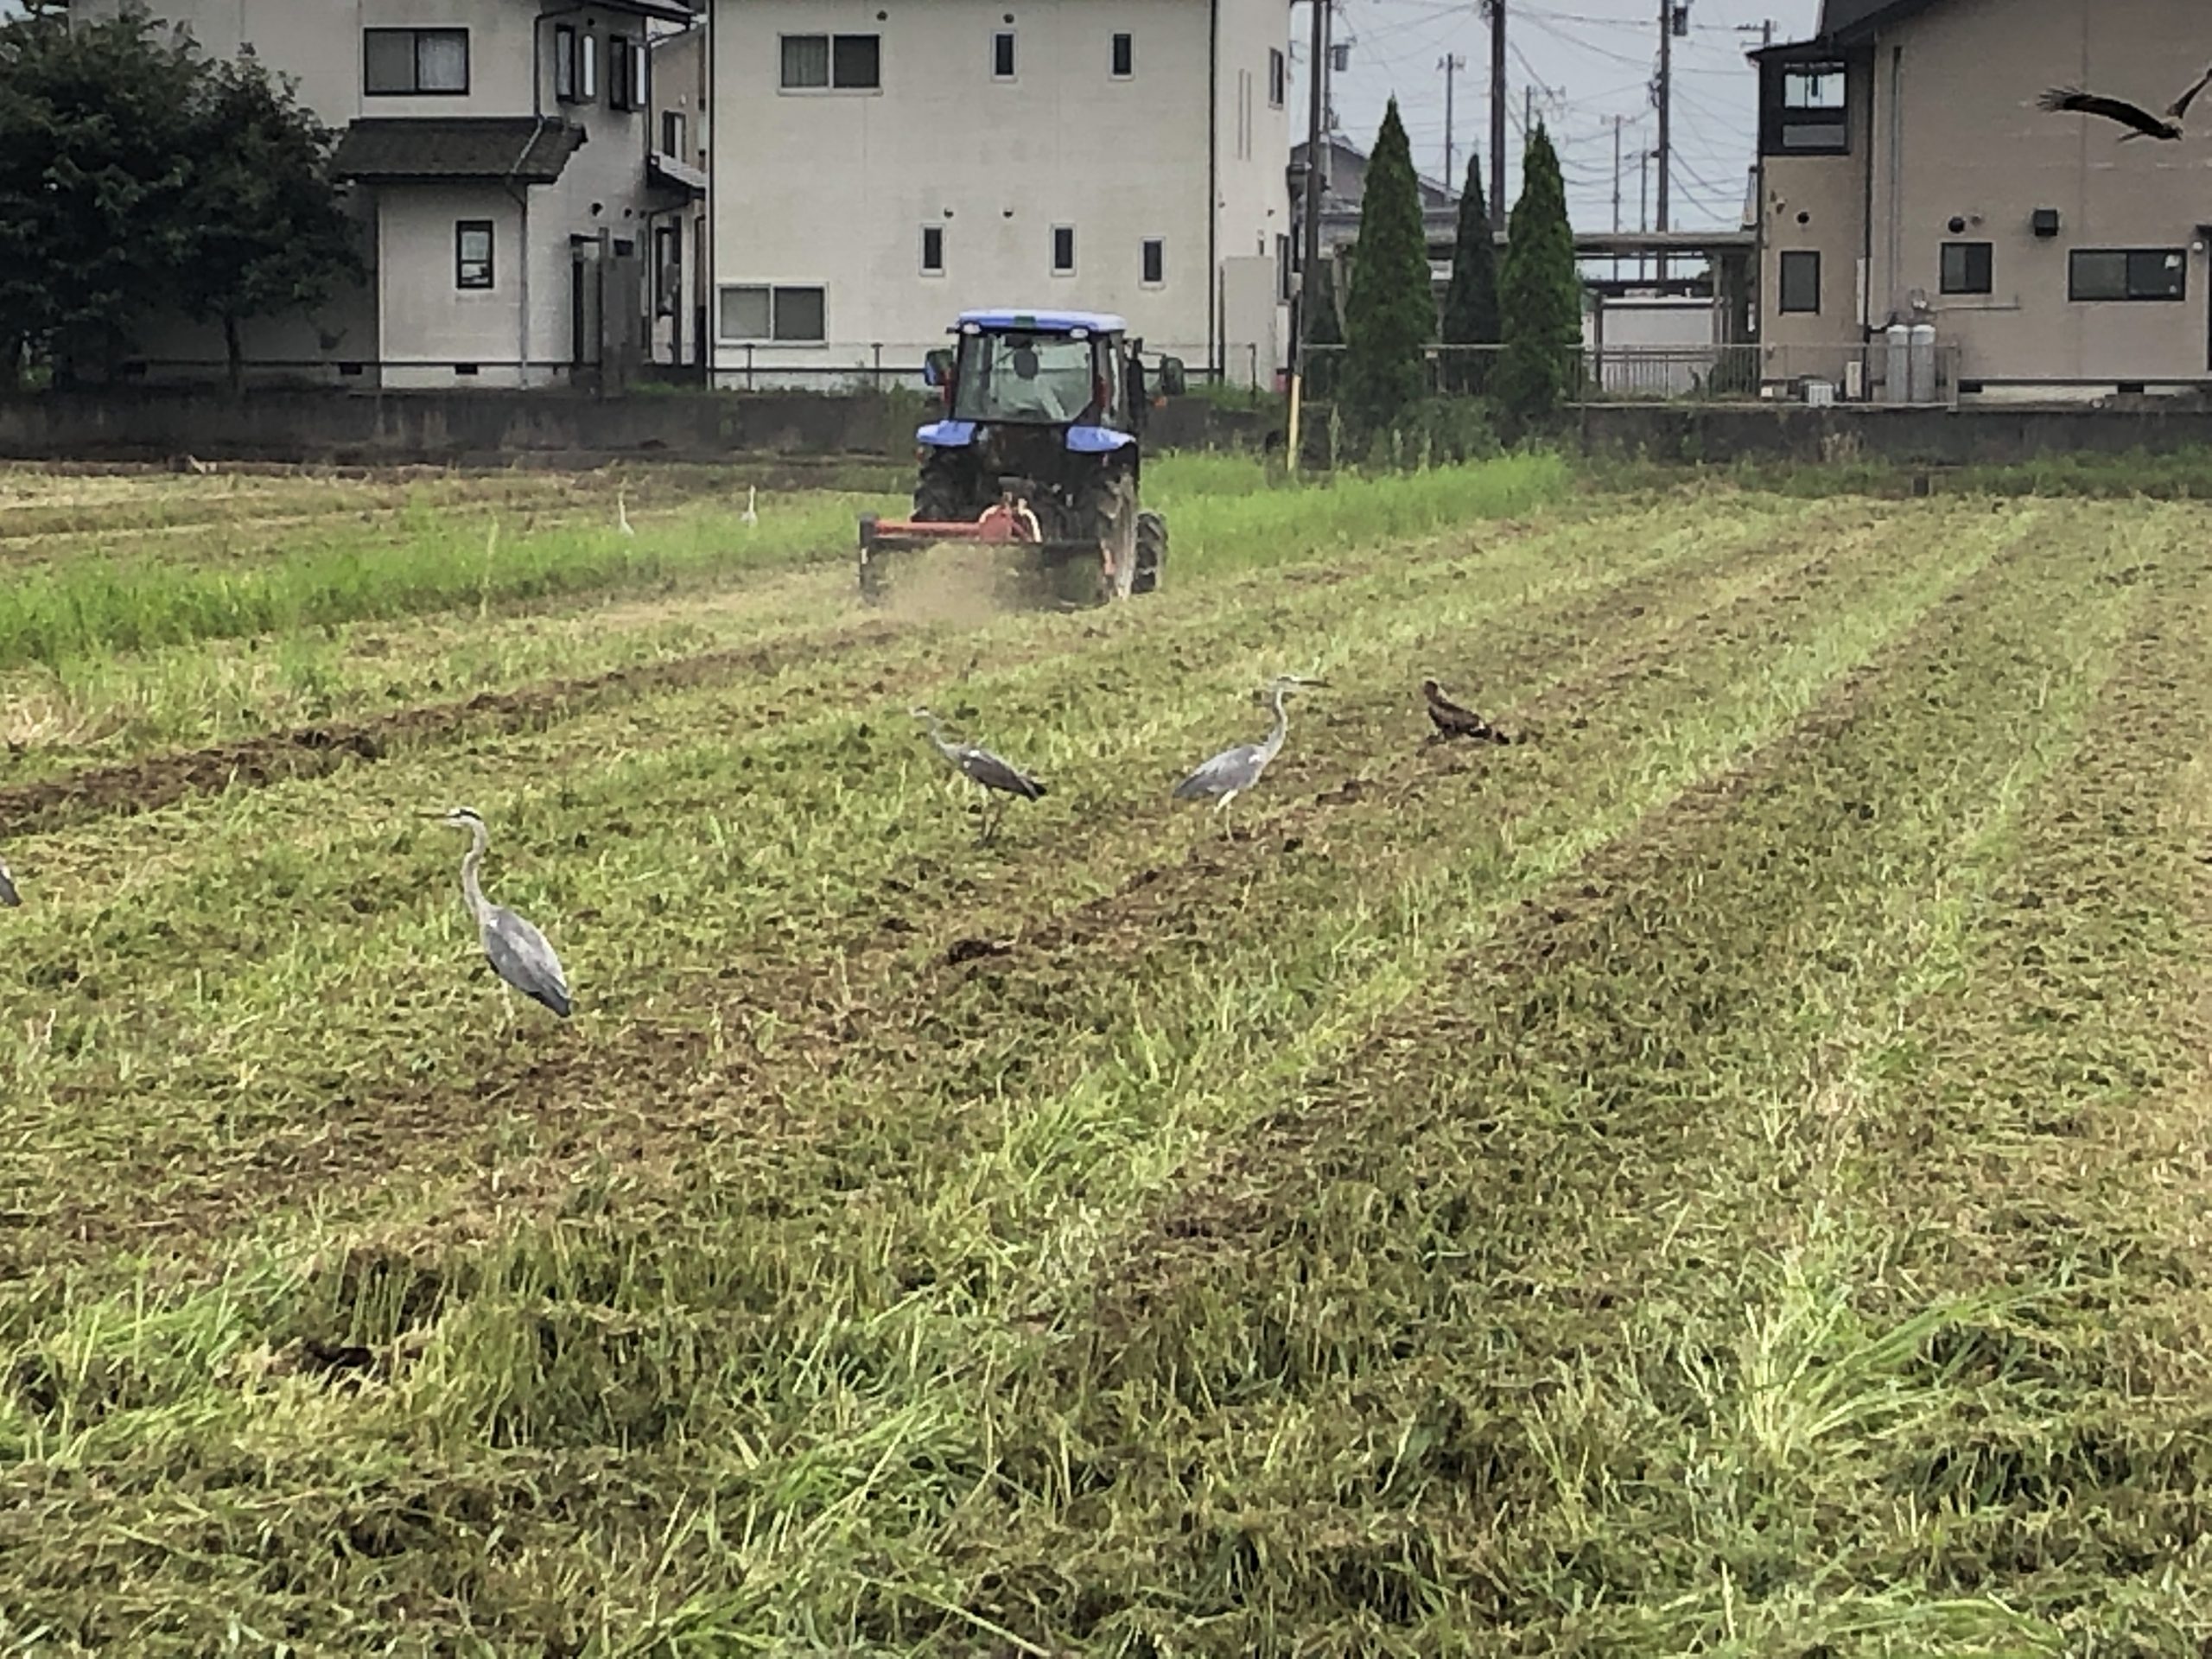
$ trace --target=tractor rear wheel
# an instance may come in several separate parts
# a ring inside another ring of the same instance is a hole
[[[1164,515],[1154,510],[1141,510],[1137,515],[1135,556],[1131,590],[1134,594],[1153,593],[1159,588],[1168,549],[1168,529]]]
[[[933,451],[922,463],[914,493],[914,518],[919,521],[935,523],[965,521],[976,516],[968,509],[967,494],[958,466],[951,457]]]
[[[1097,594],[1102,602],[1128,597],[1132,593],[1137,560],[1137,497],[1135,480],[1125,468],[1102,471],[1085,488],[1077,504],[1077,523],[1083,526],[1083,539],[1096,543],[1100,554]]]

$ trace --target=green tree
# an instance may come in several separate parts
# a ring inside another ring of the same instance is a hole
[[[199,138],[188,206],[191,232],[175,298],[186,315],[223,326],[229,380],[234,393],[243,390],[244,361],[239,324],[245,319],[279,315],[318,305],[341,278],[359,278],[364,270],[353,222],[345,212],[327,171],[334,135],[298,103],[290,82],[276,79],[255,58],[242,54],[238,60],[212,65],[201,79],[195,111]]]
[[[1558,158],[1544,127],[1539,123],[1526,146],[1522,193],[1511,213],[1501,292],[1500,312],[1504,347],[1493,393],[1510,420],[1523,429],[1553,415],[1579,375],[1582,294]]]
[[[1370,429],[1389,425],[1426,391],[1423,348],[1435,340],[1436,317],[1419,193],[1407,138],[1394,98],[1390,100],[1368,164],[1344,317],[1346,348],[1344,391],[1349,414]]]
[[[1442,315],[1441,339],[1447,346],[1496,345],[1502,338],[1496,250],[1483,184],[1479,154],[1471,154],[1459,207],[1451,276]],[[1452,391],[1471,393],[1483,391],[1489,376],[1489,354],[1467,353],[1447,360],[1446,383]]]
[[[10,375],[26,347],[74,355],[112,356],[124,345],[128,322],[170,292],[186,249],[188,222],[183,210],[193,172],[193,103],[200,69],[180,37],[162,35],[140,15],[72,27],[65,16],[43,10],[0,22],[0,375]]]

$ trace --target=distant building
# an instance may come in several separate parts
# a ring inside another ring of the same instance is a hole
[[[2212,370],[2212,263],[2207,262],[2209,165],[2201,130],[2189,142],[2120,141],[2124,129],[2104,119],[2037,109],[2044,88],[2078,85],[2160,111],[2202,69],[2202,0],[1826,0],[1814,39],[1753,53],[1760,74],[1759,308],[1763,375],[1771,386],[1823,378],[1852,397],[1890,394],[1886,353],[1866,347],[1893,321],[1932,325],[1944,378],[1964,397],[2082,395],[2201,383]],[[2193,127],[2212,121],[2212,93],[2189,111]]]
[[[672,168],[659,158],[652,80],[655,35],[696,22],[687,0],[150,0],[156,18],[183,26],[209,55],[229,58],[247,46],[270,67],[298,79],[301,99],[340,135],[334,170],[352,187],[371,278],[312,314],[251,321],[242,330],[251,378],[420,387],[594,384],[626,378],[642,357],[646,260],[657,228],[693,223],[706,181],[694,163]],[[145,353],[134,370],[149,381],[218,378],[226,366],[219,328],[155,318],[141,332]],[[115,16],[126,0],[76,0],[79,16]]]
[[[710,0],[712,365],[717,384],[836,383],[864,371],[913,369],[962,309],[1004,304],[1120,313],[1147,345],[1238,383],[1271,383],[1287,323],[1281,274],[1291,223],[1283,168],[1288,144],[1287,0],[936,0],[905,7],[848,0]]]

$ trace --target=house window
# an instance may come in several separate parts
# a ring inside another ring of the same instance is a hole
[[[1143,239],[1141,250],[1141,280],[1146,286],[1158,286],[1164,283],[1164,239],[1156,238]]]
[[[1847,96],[1848,86],[1845,66],[1838,61],[1773,66],[1767,72],[1764,87],[1762,151],[1770,154],[1840,154],[1848,151]]]
[[[1993,290],[1993,245],[1986,242],[1946,242],[1941,245],[1940,289],[1945,295],[1988,295]]]
[[[681,158],[685,155],[686,117],[682,111],[669,111],[663,113],[662,147],[663,153],[672,157]]]
[[[573,25],[561,24],[555,28],[554,81],[556,99],[563,102],[574,102],[577,95],[577,34]]]
[[[2133,250],[2074,250],[2069,257],[2069,299],[2075,301],[2179,301],[2186,296],[2186,254],[2182,249],[2137,249]]]
[[[944,228],[938,226],[925,226],[921,229],[920,268],[924,275],[943,275],[944,269]]]
[[[468,30],[461,29],[369,29],[364,30],[364,92],[373,95],[463,95],[469,91]]]
[[[490,289],[494,286],[493,261],[493,224],[486,220],[461,220],[456,223],[456,288],[462,289]]]
[[[879,35],[786,35],[780,37],[780,85],[784,90],[877,90],[880,87]]]
[[[1288,304],[1294,297],[1294,268],[1290,238],[1286,234],[1278,234],[1275,238],[1275,259],[1278,269],[1278,303]]]
[[[1073,226],[1061,226],[1053,227],[1052,233],[1052,270],[1054,275],[1073,275],[1075,270],[1075,231]]]
[[[664,224],[654,229],[654,287],[655,316],[675,319],[679,314],[682,294],[682,226]]]
[[[821,342],[826,339],[826,290],[819,286],[775,286],[755,284],[723,287],[720,291],[720,336],[726,340],[772,340],[780,342]]]
[[[995,79],[1013,79],[1015,74],[1015,35],[1010,29],[994,33],[992,42],[992,73]]]
[[[1282,108],[1285,103],[1287,74],[1285,54],[1281,48],[1270,48],[1268,58],[1268,101],[1271,108]]]
[[[1129,79],[1134,74],[1134,38],[1132,33],[1122,32],[1114,34],[1111,38],[1111,75],[1116,79]]]
[[[1821,255],[1815,251],[1787,251],[1779,254],[1779,310],[1784,314],[1818,314],[1820,308]]]
[[[606,40],[606,105],[609,108],[644,108],[646,105],[646,52],[627,35],[609,35]]]
[[[634,43],[631,57],[632,71],[631,100],[633,109],[649,111],[651,105],[650,71],[651,60],[649,48],[645,41],[639,40]]]
[[[577,96],[581,101],[588,102],[595,101],[598,95],[598,42],[596,35],[587,31],[581,38],[580,45]]]

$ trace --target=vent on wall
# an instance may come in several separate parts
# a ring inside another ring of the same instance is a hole
[[[2035,237],[2046,238],[2056,237],[2060,228],[2060,218],[2057,209],[2039,208],[2033,211],[2031,218],[2031,228]]]

